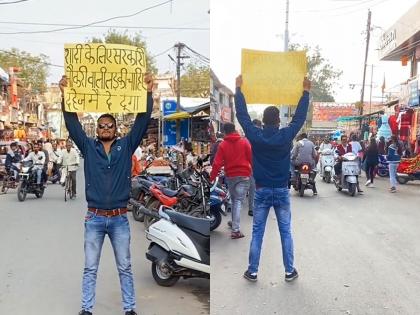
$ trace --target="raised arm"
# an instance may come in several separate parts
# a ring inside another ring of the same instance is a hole
[[[147,129],[151,117],[153,106],[153,99],[152,95],[153,83],[153,78],[150,74],[146,74],[144,80],[147,87],[147,98],[146,113],[138,113],[136,117],[135,121],[131,130],[128,134],[127,137],[132,153],[134,153],[141,141]]]
[[[65,122],[65,124],[70,136],[84,155],[85,153],[85,143],[87,139],[87,136],[82,127],[79,121],[78,117],[76,113],[68,112],[65,110],[64,99],[64,89],[67,85],[67,79],[64,74],[59,83],[59,86],[62,93],[62,110]]]
[[[248,112],[246,103],[245,98],[241,90],[242,82],[242,77],[241,75],[236,78],[235,104],[236,112],[236,116],[246,136],[251,142],[257,138],[257,134],[262,131],[255,126],[252,122]]]

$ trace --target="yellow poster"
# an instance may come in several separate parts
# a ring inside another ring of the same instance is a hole
[[[146,71],[146,57],[144,49],[133,46],[114,44],[94,44],[66,44],[64,48],[65,68],[68,83],[65,89],[65,107],[68,112],[96,112],[119,113],[137,113],[146,111],[147,90],[143,79]]]
[[[297,105],[303,91],[302,83],[307,71],[306,51],[280,52],[272,52],[242,49],[242,58],[241,71],[243,79],[242,91],[248,104],[262,104],[285,105]]]

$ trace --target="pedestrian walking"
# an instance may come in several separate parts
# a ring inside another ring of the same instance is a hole
[[[80,315],[91,315],[95,302],[96,281],[103,242],[106,234],[108,235],[113,249],[120,280],[123,308],[126,315],[135,315],[136,304],[130,252],[130,229],[127,214],[127,205],[129,197],[131,178],[131,162],[132,156],[145,134],[151,115],[153,103],[152,93],[153,81],[151,75],[145,75],[144,80],[147,90],[147,112],[137,114],[132,128],[128,135],[122,138],[117,138],[116,134],[117,128],[115,118],[109,114],[102,114],[97,121],[97,139],[89,138],[83,130],[78,118],[77,114],[65,111],[63,97],[62,106],[65,123],[71,137],[84,156],[85,181],[88,210],[85,217],[85,232],[84,236],[85,264],[82,285],[82,303]],[[64,75],[59,84],[62,94],[67,84],[67,79]]]
[[[388,147],[388,151],[387,156],[389,171],[390,184],[391,186],[389,192],[394,193],[398,190],[396,189],[397,183],[397,171],[398,165],[401,159],[400,155],[398,153],[398,140],[397,136],[393,135],[391,137],[391,143]]]
[[[240,230],[240,215],[243,204],[250,186],[250,181],[252,160],[251,147],[247,139],[241,137],[235,129],[235,125],[231,123],[224,123],[224,132],[225,134],[224,141],[220,143],[214,160],[209,180],[214,181],[222,167],[224,167],[225,173],[225,177],[230,195],[232,200],[232,227],[231,238],[236,239],[244,237],[244,235]]]
[[[378,164],[378,146],[375,138],[373,136],[370,140],[369,146],[367,147],[366,152],[364,156],[364,162],[366,166],[366,174],[367,180],[365,185],[371,188],[375,187],[374,184],[375,171],[376,167]]]
[[[252,163],[254,176],[256,184],[256,192],[254,205],[253,228],[249,256],[249,265],[243,276],[248,280],[256,282],[259,265],[262,244],[267,218],[272,206],[276,215],[278,227],[280,232],[286,281],[292,281],[298,277],[298,273],[294,265],[294,255],[293,240],[291,230],[291,215],[289,191],[288,187],[290,164],[290,153],[293,140],[305,122],[309,104],[309,91],[311,87],[311,82],[305,78],[303,82],[303,93],[292,120],[288,126],[280,129],[280,114],[278,108],[274,106],[270,106],[265,109],[263,115],[263,130],[252,124],[247,108],[245,98],[241,91],[242,81],[242,75],[236,78],[235,104],[237,118],[247,138],[251,142],[253,159]]]

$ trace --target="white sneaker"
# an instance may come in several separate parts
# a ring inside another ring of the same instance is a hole
[[[370,188],[375,188],[375,185],[372,183],[367,186]]]
[[[370,179],[369,181],[368,179],[365,184],[365,186],[369,186],[371,183]]]

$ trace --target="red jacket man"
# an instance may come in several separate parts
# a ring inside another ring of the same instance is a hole
[[[224,130],[225,134],[224,141],[220,143],[212,166],[212,170],[210,176],[211,182],[215,179],[223,165],[224,167],[226,180],[232,200],[232,229],[231,238],[234,239],[240,238],[245,236],[240,232],[240,213],[243,202],[250,186],[250,178],[252,171],[252,159],[251,146],[247,139],[240,136],[238,132],[235,129],[235,125],[231,123],[226,123],[224,126]]]

